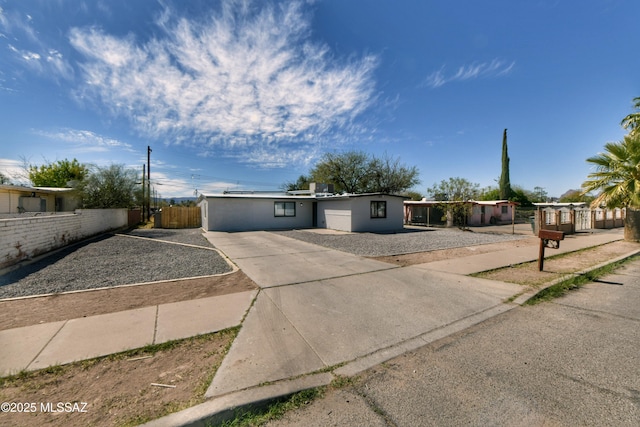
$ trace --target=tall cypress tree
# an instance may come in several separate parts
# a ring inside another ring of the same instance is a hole
[[[504,129],[502,147],[502,170],[499,183],[499,191],[501,200],[507,200],[511,197],[512,191],[510,186],[509,167],[509,161],[507,145],[507,129]]]

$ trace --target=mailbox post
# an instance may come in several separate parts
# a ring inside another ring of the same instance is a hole
[[[558,249],[560,245],[560,241],[564,239],[564,232],[560,231],[546,230],[541,229],[538,234],[540,241],[539,253],[538,264],[539,271],[543,271],[544,259],[544,252],[546,246],[551,248]]]

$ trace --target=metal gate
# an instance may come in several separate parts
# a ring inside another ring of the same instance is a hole
[[[575,209],[575,231],[587,230],[592,228],[591,225],[591,209]]]

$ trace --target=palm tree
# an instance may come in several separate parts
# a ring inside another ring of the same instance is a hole
[[[623,118],[621,122],[622,127],[629,130],[629,134],[632,135],[638,133],[640,126],[640,111],[638,111],[630,114]],[[633,99],[635,109],[640,110],[640,96]]]
[[[610,208],[615,207],[626,207],[624,236],[627,241],[640,241],[640,133],[630,133],[620,142],[610,142],[605,145],[605,152],[587,159],[597,170],[589,174],[586,181],[582,184],[583,194],[599,190],[599,194],[592,203],[593,207],[604,205]]]

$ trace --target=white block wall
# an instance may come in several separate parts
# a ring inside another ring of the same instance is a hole
[[[30,258],[64,246],[70,243],[107,231],[126,227],[128,222],[127,209],[101,209],[89,210],[85,209],[66,214],[5,219],[0,219],[0,269]]]

